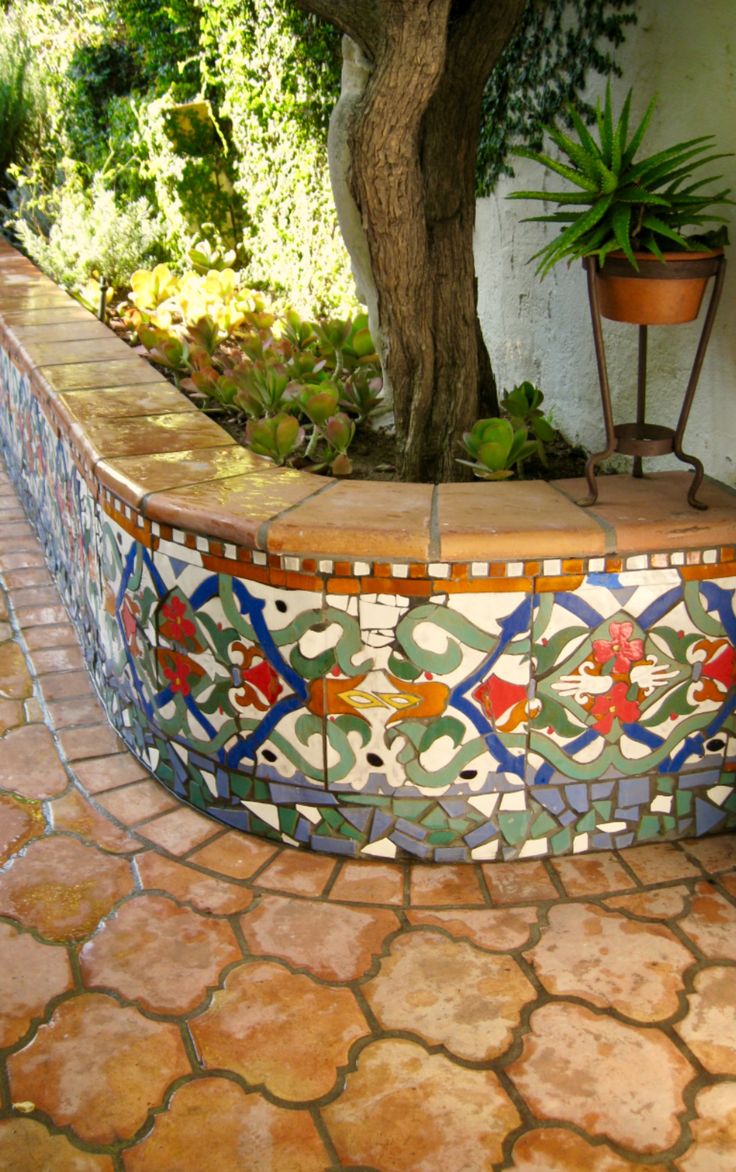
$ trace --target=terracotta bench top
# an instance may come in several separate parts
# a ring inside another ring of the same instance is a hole
[[[450,564],[538,559],[596,558],[604,555],[708,548],[721,549],[718,560],[733,560],[736,537],[736,494],[724,485],[707,481],[701,493],[709,511],[697,513],[686,504],[688,472],[665,472],[643,477],[613,476],[602,479],[599,502],[590,510],[574,503],[587,493],[583,480],[487,482],[438,485],[333,480],[277,466],[243,449],[129,347],[5,242],[0,240],[0,338],[11,358],[29,377],[38,396],[70,443],[85,474],[150,520],[268,553]]]

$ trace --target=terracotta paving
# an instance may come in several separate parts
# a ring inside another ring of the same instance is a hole
[[[302,853],[227,830],[174,800],[123,749],[107,723],[83,671],[78,645],[8,481],[0,474],[0,1166],[18,1172],[357,1172],[619,1172],[640,1167],[671,1172],[732,1172],[736,1166],[736,835],[641,847],[622,853],[496,865],[436,866],[361,863]]]

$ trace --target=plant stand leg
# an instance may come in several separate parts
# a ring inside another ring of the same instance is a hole
[[[691,507],[701,510],[707,509],[707,505],[697,500],[696,495],[701,485],[704,474],[703,464],[699,459],[685,453],[682,447],[684,435],[707,348],[711,335],[714,321],[725,279],[726,267],[725,257],[720,256],[712,292],[705,319],[673,441],[673,449],[676,457],[694,468],[694,474],[687,498]]]
[[[586,463],[585,474],[589,490],[589,496],[577,503],[582,507],[588,507],[596,503],[598,496],[598,488],[595,470],[597,465],[612,455],[617,445],[612,411],[610,391],[597,286],[594,278],[596,260],[592,257],[586,257],[583,263],[587,274],[588,291],[602,406],[606,435],[607,447],[603,451],[591,455]]]
[[[637,428],[643,429],[646,421],[646,381],[647,367],[648,333],[646,325],[640,325],[639,331],[638,367],[637,374],[637,415],[636,420]],[[637,478],[643,478],[643,467],[642,456],[638,454],[633,457],[633,476]]]

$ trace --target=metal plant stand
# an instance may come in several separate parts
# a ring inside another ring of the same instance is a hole
[[[583,262],[587,273],[588,289],[607,445],[605,450],[591,456],[586,465],[586,476],[590,496],[579,503],[583,506],[594,505],[598,497],[598,487],[595,471],[597,465],[616,451],[633,456],[633,476],[642,477],[642,458],[674,453],[677,458],[693,467],[694,475],[687,496],[688,503],[694,508],[704,510],[708,506],[695,498],[704,476],[702,461],[683,452],[683,439],[724,283],[726,262],[723,254],[687,262],[667,261],[667,276],[676,279],[687,274],[715,277],[707,310],[676,429],[646,423],[646,390],[648,325],[638,325],[639,333],[636,422],[614,425],[609,382],[605,353],[598,286],[596,279],[599,259],[588,256]],[[692,270],[696,264],[698,268],[697,274]]]

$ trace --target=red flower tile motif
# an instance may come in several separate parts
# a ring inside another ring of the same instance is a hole
[[[188,656],[166,648],[158,648],[157,657],[162,670],[163,674],[169,682],[169,686],[172,692],[186,696],[190,694],[193,684],[205,674],[202,666]]]
[[[627,697],[628,686],[626,682],[620,680],[607,692],[596,697],[593,702],[591,711],[594,716],[598,717],[593,726],[601,735],[607,736],[611,731],[615,718],[625,723],[636,721],[640,714],[639,704]]]
[[[642,659],[644,654],[644,645],[641,639],[631,639],[634,628],[630,621],[618,622],[612,621],[609,625],[610,640],[594,640],[592,644],[593,652],[596,663],[607,664],[613,659],[612,672],[616,674],[626,674],[630,669],[631,665]]]
[[[193,621],[186,617],[187,608],[183,600],[174,594],[168,601],[162,605],[161,612],[164,617],[164,621],[160,623],[159,630],[164,637],[175,643],[183,643],[193,638],[196,633],[196,627]]]

